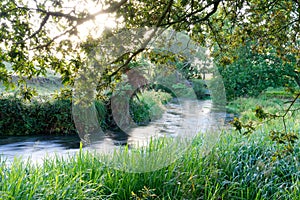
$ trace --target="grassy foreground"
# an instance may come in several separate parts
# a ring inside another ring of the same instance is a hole
[[[208,155],[203,157],[199,151],[200,138],[195,139],[190,150],[184,153],[182,157],[170,165],[157,171],[144,173],[129,173],[112,169],[104,165],[100,158],[91,153],[81,151],[77,156],[67,158],[45,159],[43,164],[39,166],[16,160],[11,165],[2,160],[0,162],[0,199],[299,199],[300,193],[299,143],[294,154],[275,161],[271,159],[276,147],[263,133],[271,127],[264,127],[256,132],[247,139],[233,132],[228,131],[222,133],[219,141]]]
[[[75,157],[61,158],[45,158],[44,163],[40,165],[33,165],[30,161],[26,162],[17,159],[12,163],[8,163],[0,157],[0,199],[217,199],[246,199],[278,199],[295,200],[300,199],[300,144],[299,139],[294,146],[294,152],[281,158],[274,159],[275,152],[282,147],[271,140],[268,133],[275,128],[282,128],[281,120],[275,120],[262,125],[251,135],[243,136],[232,130],[227,130],[222,132],[218,141],[210,152],[203,156],[201,150],[202,142],[200,136],[194,140],[189,150],[173,163],[168,166],[156,171],[144,173],[130,173],[113,169],[105,165],[102,158],[90,152],[80,151]],[[272,99],[238,99],[230,108],[240,113],[244,120],[253,119],[253,108],[257,105],[263,106],[270,112],[275,112],[286,106],[284,100]],[[290,117],[287,122],[289,129],[294,130],[299,136],[300,130],[300,116],[299,112]],[[152,142],[147,151],[155,151],[158,147]]]

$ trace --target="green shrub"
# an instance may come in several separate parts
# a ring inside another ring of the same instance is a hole
[[[73,121],[72,110],[72,104],[71,99],[67,99],[59,98],[42,102],[40,101],[34,100],[30,102],[24,102],[23,100],[16,98],[11,97],[4,99],[0,99],[0,135],[19,135],[42,134],[76,134],[76,128]],[[99,123],[102,128],[107,128],[106,118],[107,112],[106,107],[104,103],[100,101],[95,101],[95,107],[97,111],[99,118]]]
[[[157,83],[155,83],[153,89],[165,91],[171,94],[172,94],[173,97],[180,98],[196,98],[196,96],[190,83],[190,82],[185,79],[182,75],[174,73],[175,74],[167,74],[157,77]]]
[[[211,80],[207,81],[208,88],[210,91],[211,98],[215,106],[222,110],[226,105],[226,94],[223,82],[222,77],[218,75],[215,75]]]
[[[18,98],[12,97],[0,98],[0,135],[22,135],[45,134],[76,134],[76,128],[73,121],[72,110],[72,101],[68,94],[68,98],[58,97],[54,97],[57,99],[47,100],[33,100],[30,102],[26,102]],[[143,124],[160,117],[164,111],[164,106],[162,105],[171,99],[171,95],[167,93],[153,90],[154,91],[145,91],[136,98],[131,101],[130,107],[133,119],[135,122]],[[108,120],[113,120],[108,117],[108,106],[103,102],[98,99],[95,103],[95,107],[98,115],[98,122],[103,129],[114,128],[115,124],[112,123]]]
[[[191,80],[193,89],[197,97],[197,99],[204,99],[208,97],[208,89],[206,84],[204,80],[198,79],[193,79]]]
[[[108,128],[108,125],[106,120],[107,116],[107,108],[104,102],[103,102],[99,100],[97,100],[96,102],[95,100],[95,105],[96,111],[97,109],[99,123],[102,128]]]
[[[133,100],[130,106],[131,106],[130,110],[131,112],[131,116],[134,122],[136,122],[138,124],[148,124],[151,120],[150,115],[150,111],[149,113],[150,107],[144,102],[142,102],[136,99],[134,100]]]
[[[151,91],[143,91],[142,93],[138,94],[138,96],[133,98],[130,102],[130,109],[131,115],[134,121],[139,124],[146,124],[150,122],[152,120],[154,120],[161,117],[164,111],[164,106],[162,105],[166,103],[173,97],[169,94],[161,91],[149,90]]]
[[[185,83],[177,83],[173,85],[172,86],[172,90],[176,92],[174,93],[178,96],[176,97],[183,98],[187,98],[194,97],[195,95],[192,87],[189,86],[191,85],[186,85],[190,83],[187,82]]]
[[[289,60],[284,61],[276,56],[276,53],[270,51],[268,55],[262,55],[251,51],[250,45],[241,48],[237,50],[237,57],[239,58],[232,63],[226,65],[216,59],[216,63],[219,71],[222,76],[226,92],[227,99],[230,100],[240,97],[256,97],[268,88],[271,87],[275,88],[280,87],[295,87],[296,83],[294,77],[300,76],[294,71],[295,59],[292,55],[286,58]]]
[[[75,133],[75,128],[72,117],[71,108],[71,100],[56,100],[43,102],[39,102],[35,100],[29,103],[25,102],[20,99],[10,97],[5,99],[0,99],[0,135],[18,135],[41,134],[55,134],[59,133],[68,134]]]

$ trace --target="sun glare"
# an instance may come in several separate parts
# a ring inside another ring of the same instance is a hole
[[[88,21],[79,26],[78,27],[78,37],[82,40],[84,40],[89,36],[93,37],[91,38],[96,38],[100,37],[105,28],[115,28],[117,24],[114,18],[113,17],[106,14],[104,14],[96,16],[95,20]]]
[[[117,24],[115,17],[111,14],[101,14],[96,16],[94,20],[91,20],[86,22],[79,26],[78,27],[78,36],[80,40],[84,40],[89,36],[93,37],[91,38],[96,38],[100,37],[105,28],[114,28],[118,25]],[[103,9],[101,4],[98,4],[92,1],[88,1],[90,2],[86,2],[84,6],[84,10],[88,11],[91,14],[95,13]]]
[[[95,19],[87,21],[77,27],[77,34],[78,34],[76,38],[82,41],[86,40],[89,35],[93,38],[97,38],[100,37],[105,28],[115,28],[117,24],[116,20],[113,14],[102,14],[96,16]],[[83,11],[92,14],[96,13],[103,10],[103,5],[100,0],[96,2],[91,0],[87,1],[65,0],[62,6],[64,9],[64,13],[72,13],[74,9],[78,14]],[[23,0],[23,4],[27,5],[31,8],[37,8],[36,1],[30,0]],[[51,29],[49,29],[49,34],[55,36],[56,36],[62,33],[57,26],[55,29],[54,27]],[[34,17],[32,24],[37,26],[36,29],[38,29],[42,19],[38,17]],[[50,4],[45,3],[46,10],[53,11],[51,2],[47,2]],[[57,40],[57,41],[61,40],[66,39],[64,35]],[[75,39],[73,36],[70,38]]]

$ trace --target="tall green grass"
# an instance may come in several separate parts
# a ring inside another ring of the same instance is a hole
[[[221,137],[212,150],[204,156],[200,150],[202,142],[200,137],[196,138],[189,149],[173,163],[156,171],[144,173],[131,173],[111,168],[105,165],[102,157],[90,152],[81,150],[77,155],[64,158],[60,157],[45,159],[42,165],[34,165],[29,162],[17,160],[10,164],[1,159],[0,164],[0,198],[5,199],[246,199],[295,199],[299,199],[300,193],[299,142],[294,154],[278,160],[270,159],[276,147],[268,137],[264,134],[266,130],[273,127],[262,127],[247,138],[241,136],[234,132],[228,131],[222,132]],[[152,143],[148,148],[155,152],[157,147]]]
[[[258,119],[255,117],[255,113],[254,111],[257,106],[261,106],[264,110],[266,112],[273,114],[283,114],[285,111],[289,106],[291,102],[291,98],[287,99],[284,99],[272,97],[268,97],[264,95],[263,95],[258,98],[239,98],[235,100],[230,102],[227,106],[227,108],[228,112],[237,113],[239,114],[242,121],[253,120]],[[300,105],[299,101],[295,104],[293,109],[295,109],[300,107]]]
[[[300,141],[296,143],[294,152],[281,158],[274,159],[274,153],[281,147],[269,138],[268,133],[281,124],[276,120],[262,125],[253,133],[245,137],[230,129],[222,132],[218,141],[212,149],[204,155],[201,149],[203,142],[200,136],[194,139],[191,145],[177,160],[158,170],[144,173],[132,173],[112,168],[105,164],[108,158],[89,151],[82,150],[74,156],[65,157],[45,158],[43,163],[35,166],[30,160],[26,162],[16,158],[13,163],[9,163],[0,157],[0,199],[217,199],[246,199],[272,199],[297,200],[300,196]],[[259,103],[272,111],[275,105],[284,105],[282,101],[273,100],[239,99],[241,105],[232,105],[247,116],[252,112],[252,107]],[[149,147],[133,150],[139,156],[128,158],[133,163],[139,163],[139,158],[143,158],[146,153],[162,150],[164,146],[167,150],[169,143],[160,141],[150,142]],[[299,112],[290,117],[287,122],[289,128],[299,135],[300,131]],[[119,159],[128,157],[128,149],[118,154],[111,154],[110,159]],[[102,112],[103,107],[98,104],[98,111]]]

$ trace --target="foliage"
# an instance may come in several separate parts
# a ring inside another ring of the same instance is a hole
[[[168,166],[156,171],[145,173],[130,173],[110,168],[103,163],[101,156],[81,149],[75,156],[63,157],[58,156],[51,158],[45,158],[42,164],[38,165],[16,159],[13,163],[7,164],[1,157],[0,164],[0,194],[2,198],[29,199],[143,199],[240,199],[275,199],[294,200],[298,199],[300,194],[299,187],[299,144],[293,154],[277,160],[272,160],[271,155],[275,148],[271,140],[262,133],[273,128],[268,125],[258,130],[247,139],[229,131],[224,132],[212,150],[204,156],[199,151],[202,144],[201,137],[195,138],[190,148],[177,160]],[[150,151],[156,151],[154,144],[147,149]]]
[[[58,134],[56,133],[70,134],[75,133],[75,128],[72,120],[71,109],[71,100],[61,100],[47,101],[43,103],[39,102],[35,100],[29,103],[23,102],[23,100],[11,97],[10,98],[0,99],[1,112],[0,115],[0,124],[1,128],[0,135],[18,135],[41,134]]]
[[[62,2],[64,1],[37,1],[30,3],[26,1],[2,0],[0,6],[0,20],[1,26],[0,33],[1,37],[0,42],[0,80],[7,86],[11,83],[13,73],[8,70],[4,62],[10,63],[14,73],[21,79],[26,78],[30,79],[39,76],[46,76],[47,69],[51,69],[60,74],[62,78],[62,83],[73,84],[74,79],[80,70],[84,70],[87,56],[93,56],[93,50],[107,38],[112,38],[118,48],[114,49],[110,47],[111,52],[102,54],[105,61],[105,69],[102,75],[101,85],[110,86],[112,79],[116,80],[129,69],[128,64],[136,58],[142,51],[150,51],[146,46],[156,33],[160,34],[159,29],[154,28],[154,34],[148,34],[149,38],[141,38],[138,32],[130,32],[133,28],[156,27],[163,29],[171,28],[177,31],[182,31],[192,38],[195,42],[204,46],[218,47],[214,57],[221,55],[222,59],[232,63],[235,57],[235,49],[250,41],[254,41],[250,48],[266,56],[271,46],[276,52],[276,56],[282,58],[291,55],[295,55],[295,62],[292,67],[299,73],[299,25],[297,17],[299,13],[299,1],[293,1],[236,1],[232,0],[224,1],[218,0],[212,1],[196,0],[188,0],[180,1],[166,0],[160,1],[155,4],[148,0],[142,1],[109,1],[81,0]],[[104,13],[110,17],[114,17],[117,22],[115,27],[108,28],[102,33],[97,26],[98,17]],[[119,33],[125,30],[129,33],[126,38],[117,39]],[[81,30],[89,31],[89,36],[83,36]],[[132,49],[126,48],[132,44],[136,46]],[[90,13],[90,8],[94,8],[96,12]],[[127,50],[118,54],[119,49]],[[92,24],[87,29],[86,23]],[[26,84],[23,80],[18,85]],[[142,40],[140,43],[137,38]]]
[[[178,61],[175,63],[176,67],[176,68],[180,73],[184,75],[185,78],[189,80],[192,79],[199,79],[203,78],[202,75],[203,69],[204,71],[204,66],[197,65],[188,61],[184,60],[185,61]],[[205,53],[201,52],[203,54],[202,56],[203,58],[204,54]],[[207,72],[205,73],[208,73],[208,69]]]
[[[182,74],[175,72],[177,73],[167,74],[159,74],[156,79],[156,84],[152,87],[156,90],[160,90],[165,91],[169,93],[174,97],[179,98],[196,98],[196,96],[191,83],[190,81],[185,79],[185,78]]]
[[[101,101],[100,102],[99,100],[94,102],[96,110],[97,110],[98,122],[102,128],[106,129],[108,128],[107,117],[107,109],[106,104]]]
[[[224,84],[226,91],[226,96],[228,100],[243,96],[257,96],[268,88],[271,87],[275,88],[280,87],[294,87],[297,85],[296,80],[300,77],[294,70],[295,60],[295,56],[290,56],[285,59],[285,61],[277,57],[275,52],[271,50],[267,55],[260,54],[252,51],[250,47],[250,43],[245,46],[238,48],[235,53],[238,58],[230,64],[226,64],[222,63],[222,58],[216,61],[220,73],[223,79]]]
[[[135,97],[131,99],[130,103],[130,107],[131,115],[134,121],[139,124],[146,124],[153,120],[160,118],[164,112],[164,108],[163,104],[167,103],[171,98],[172,97],[170,94],[160,91],[156,91],[152,90],[148,91],[146,90],[139,94]]]
[[[275,113],[279,110],[282,110],[284,105],[285,100],[283,99],[279,99],[273,96],[272,97],[266,96],[262,94],[258,97],[254,98],[254,97],[245,98],[241,97],[234,100],[228,103],[227,108],[228,112],[233,113],[239,114],[242,121],[243,122],[245,122],[249,120],[254,120],[255,118],[255,113],[252,111],[257,107],[255,106],[259,106],[263,107],[265,111],[271,113]]]
[[[171,86],[173,91],[175,91],[178,96],[178,98],[187,98],[193,96],[193,92],[194,92],[190,86],[190,83],[188,82],[184,83],[177,83]]]
[[[297,18],[299,15],[299,2],[293,1],[278,2],[262,1],[254,1],[243,2],[245,1],[236,2],[235,6],[231,5],[232,2],[228,2],[217,10],[217,14],[212,16],[212,19],[210,20],[211,32],[215,37],[216,44],[218,51],[215,52],[215,57],[221,56],[224,64],[233,62],[237,58],[236,51],[241,46],[246,46],[250,43],[250,49],[261,55],[268,56],[271,50],[276,51],[273,55],[284,60],[293,55],[296,59],[292,66],[297,73],[299,73],[299,51],[297,50],[299,47],[299,37],[296,32],[299,32],[299,24]]]
[[[268,124],[273,124],[272,129],[267,132],[271,140],[277,144],[278,148],[274,155],[280,157],[293,153],[298,140],[300,131],[299,127],[291,125],[291,123],[299,123],[297,119],[299,118],[299,109],[300,105],[295,101],[299,98],[298,94],[292,101],[289,105],[284,104],[283,100],[275,99],[277,100],[263,99],[258,100],[252,99],[241,99],[231,104],[239,105],[238,109],[241,113],[240,119],[235,117],[231,123],[236,130],[241,134],[248,135],[253,133],[260,126],[264,126]]]
[[[41,99],[39,100],[24,101],[24,99],[11,96],[0,99],[0,135],[22,135],[45,134],[76,134],[76,129],[73,120],[72,112],[71,91],[66,89],[55,95],[54,95],[52,100]],[[144,91],[143,93],[138,95],[138,99],[134,98],[131,102],[130,107],[130,111],[134,121],[141,124],[149,122],[160,117],[164,111],[164,106],[162,106],[170,100],[171,95],[160,91],[157,92],[153,91]],[[108,117],[108,103],[98,100],[94,102],[100,126],[104,129],[115,128],[111,127],[112,123]]]
[[[221,109],[226,107],[226,93],[222,78],[223,77],[218,73],[215,68],[214,73],[215,73],[214,78],[208,81],[207,82],[208,88],[210,91],[210,95],[212,100],[215,105],[220,107]]]
[[[192,79],[191,82],[193,89],[197,97],[197,99],[203,99],[207,98],[209,94],[208,95],[208,91],[207,86],[205,81],[200,79]]]

